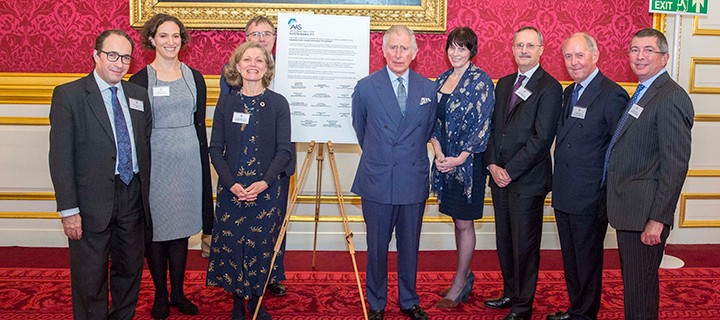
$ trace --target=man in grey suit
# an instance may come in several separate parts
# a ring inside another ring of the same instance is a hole
[[[388,246],[395,228],[398,255],[397,262],[400,310],[412,319],[427,319],[427,314],[420,308],[415,286],[420,232],[425,205],[429,190],[429,163],[427,145],[431,135],[436,114],[435,83],[409,69],[409,65],[416,56],[417,46],[412,30],[404,26],[393,26],[385,32],[382,46],[387,66],[360,80],[356,85],[352,98],[352,120],[359,144],[363,151],[352,188],[353,192],[361,196],[363,214],[366,225],[368,253],[366,289],[370,310],[369,319],[383,319],[383,312],[387,302],[387,264]]]
[[[588,33],[576,33],[563,41],[562,52],[566,68],[574,83],[567,87],[563,95],[563,108],[558,125],[555,149],[552,199],[561,247],[567,288],[570,304],[567,311],[547,315],[547,320],[580,319],[597,319],[602,289],[603,243],[607,228],[607,217],[605,201],[606,190],[601,185],[604,156],[618,121],[629,99],[627,91],[602,74],[596,64],[600,55],[596,42]]]
[[[624,301],[625,319],[658,319],[659,297],[658,269],[662,259],[665,243],[674,222],[674,215],[678,199],[687,173],[691,146],[691,131],[694,115],[692,102],[685,90],[672,80],[664,69],[669,58],[667,40],[661,32],[648,28],[636,32],[630,42],[629,56],[631,68],[638,78],[639,84],[619,122],[607,150],[605,160],[604,180],[607,184],[607,211],[610,225],[616,229],[624,287]]]
[[[145,235],[150,239],[152,230],[148,199],[150,168],[150,140],[152,115],[146,89],[122,80],[132,63],[133,41],[123,30],[105,30],[97,37],[92,57],[95,64],[95,71],[81,79],[56,87],[53,93],[50,114],[50,146],[49,157],[50,171],[56,195],[57,208],[62,218],[63,229],[69,240],[73,314],[75,319],[132,319],[135,311],[142,273]],[[108,309],[108,285],[112,298],[112,306]],[[109,256],[111,260],[108,283],[108,268]]]

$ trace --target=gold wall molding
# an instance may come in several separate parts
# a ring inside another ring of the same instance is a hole
[[[716,94],[720,94],[720,87],[704,87],[695,85],[696,79],[696,69],[698,65],[720,65],[720,58],[712,57],[690,57],[689,88],[689,93],[697,93]]]
[[[53,91],[56,86],[73,81],[86,76],[88,74],[68,73],[28,73],[0,72],[0,104],[43,104],[50,105]],[[220,75],[209,75],[204,76],[207,87],[207,106],[215,106],[220,92],[219,85]],[[129,79],[130,75],[126,75],[124,79]]]
[[[46,117],[4,117],[0,116],[0,126],[49,126],[49,119]],[[694,118],[694,122],[720,122],[720,114],[717,115],[713,114],[696,114]],[[213,119],[206,119],[206,127],[211,128],[213,124]]]
[[[683,228],[716,227],[720,227],[720,220],[687,220],[687,200],[720,200],[720,193],[682,193],[679,200],[680,204],[679,215],[679,226]]]
[[[699,18],[700,17],[697,16],[693,17],[693,24],[692,35],[697,35],[716,36],[720,36],[720,29],[716,29],[702,28],[699,25]]]

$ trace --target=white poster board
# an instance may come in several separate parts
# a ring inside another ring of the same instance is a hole
[[[356,144],[357,140],[351,123],[351,96],[357,81],[369,74],[369,35],[370,17],[318,15],[294,13],[279,13],[278,18],[276,55],[276,72],[274,82],[274,90],[284,96],[289,101],[292,120],[292,142],[326,142]]]

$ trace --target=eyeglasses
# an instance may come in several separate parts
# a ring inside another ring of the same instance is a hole
[[[641,49],[636,47],[634,47],[629,50],[628,54],[636,56],[640,54],[641,52],[645,55],[651,55],[657,53],[662,55],[666,53],[666,52],[659,51],[653,48],[649,47]]]
[[[275,34],[273,32],[267,31],[256,31],[246,34],[250,37],[257,38],[266,37],[264,38],[274,37]]]
[[[538,45],[531,43],[519,43],[514,45],[513,46],[513,47],[519,50],[525,49],[532,50],[536,48],[542,47],[542,45]]]
[[[122,64],[129,65],[130,65],[133,59],[134,58],[130,55],[121,55],[118,53],[113,51],[109,52],[103,51],[104,50],[99,50],[99,52],[107,54],[106,55],[106,57],[109,62],[117,62],[119,58],[120,59]]]

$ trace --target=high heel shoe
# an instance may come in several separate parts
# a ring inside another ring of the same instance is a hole
[[[471,293],[475,278],[473,273],[470,271],[466,279],[466,282],[462,290],[458,296],[455,300],[451,300],[446,298],[443,298],[436,303],[436,307],[441,308],[449,309],[450,308],[457,308],[460,302],[467,303],[470,293]]]

